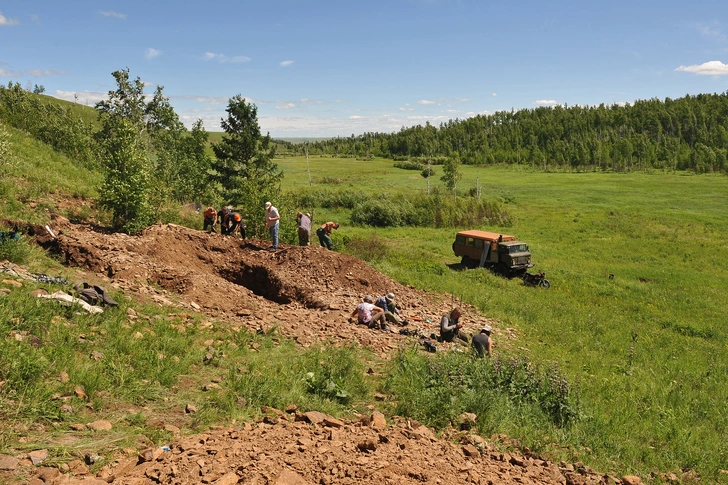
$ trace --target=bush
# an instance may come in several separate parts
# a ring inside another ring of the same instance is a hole
[[[507,226],[512,223],[512,217],[504,208],[502,203],[497,200],[479,200],[472,198],[459,198],[455,200],[451,197],[437,194],[431,195],[421,194],[417,196],[404,197],[400,196],[393,198],[384,197],[368,200],[355,206],[352,211],[351,220],[355,224],[377,227],[415,226],[422,227],[451,227],[466,226],[475,227],[485,224]]]
[[[5,231],[0,228],[0,260],[8,260],[16,264],[24,264],[28,262],[32,249],[26,239],[12,232]]]
[[[406,161],[402,162],[395,162],[393,167],[408,170],[421,170],[423,169],[423,165],[419,162],[415,161]]]
[[[359,258],[370,262],[380,260],[386,258],[388,253],[388,247],[384,239],[373,235],[368,236],[347,238],[344,240],[344,244],[348,252]]]
[[[396,403],[395,414],[416,419],[429,425],[441,428],[456,420],[464,412],[472,412],[479,416],[478,426],[484,428],[488,425],[487,418],[493,402],[503,402],[516,409],[544,416],[557,426],[566,426],[578,418],[578,398],[571,386],[556,366],[545,368],[539,367],[524,357],[484,359],[473,358],[471,354],[449,352],[431,357],[413,349],[401,351],[391,363],[384,389],[393,395]]]

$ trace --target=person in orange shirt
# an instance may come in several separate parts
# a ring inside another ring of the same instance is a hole
[[[330,236],[333,229],[339,229],[339,224],[334,222],[327,222],[321,226],[317,230],[317,235],[319,239],[321,246],[326,248],[333,251],[333,243]]]

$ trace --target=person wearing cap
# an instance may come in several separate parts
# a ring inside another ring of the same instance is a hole
[[[319,239],[321,246],[326,248],[333,251],[333,243],[330,236],[333,229],[339,229],[339,224],[334,222],[326,222],[317,229],[317,235]]]
[[[366,295],[364,298],[362,303],[358,304],[352,313],[350,317],[357,317],[357,324],[366,325],[370,328],[376,328],[387,329],[384,313],[383,309],[373,304],[373,299],[370,295]]]
[[[488,325],[486,325],[482,328],[481,332],[473,336],[472,341],[472,345],[478,356],[482,358],[486,353],[489,358],[492,353],[492,340],[490,336],[492,328]]]
[[[210,206],[211,207],[207,207],[203,214],[203,230],[207,232],[209,227],[209,232],[215,232],[215,226],[217,222],[218,218],[218,214],[214,207]]]
[[[395,296],[391,291],[385,295],[380,297],[376,300],[375,305],[383,309],[386,321],[394,323],[398,325],[406,325],[406,321],[401,316],[395,302]]]
[[[269,229],[273,243],[270,249],[274,250],[278,249],[278,235],[280,220],[280,216],[278,210],[269,202],[265,203],[266,214],[266,218],[265,225]]]
[[[296,218],[298,225],[298,238],[300,246],[308,246],[309,244],[311,225],[311,215],[308,213],[303,213],[299,211],[297,214]]]
[[[441,318],[440,329],[440,337],[442,342],[452,342],[456,337],[466,341],[466,337],[460,334],[460,330],[463,326],[463,324],[460,320],[462,313],[461,308],[457,307],[452,309],[449,313],[445,315]]]
[[[240,213],[229,208],[228,207],[227,217],[228,223],[228,227],[225,234],[234,236],[239,233],[241,237],[244,241],[246,238],[246,228]]]

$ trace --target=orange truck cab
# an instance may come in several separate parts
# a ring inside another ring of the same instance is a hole
[[[455,255],[462,257],[462,265],[469,267],[489,267],[507,276],[524,272],[531,267],[531,254],[526,243],[518,241],[512,235],[476,230],[457,232],[456,238],[452,246]]]

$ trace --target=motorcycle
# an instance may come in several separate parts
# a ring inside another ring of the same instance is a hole
[[[545,277],[545,272],[535,273],[526,272],[523,277],[523,281],[526,286],[536,286],[548,289],[550,287],[550,283]]]

